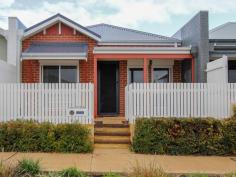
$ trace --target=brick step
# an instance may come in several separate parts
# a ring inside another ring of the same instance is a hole
[[[127,124],[95,124],[94,127],[97,128],[104,128],[102,127],[111,128],[129,128],[129,125]]]
[[[126,149],[130,148],[130,145],[128,144],[104,144],[100,143],[102,144],[95,144],[94,147],[96,148],[100,148],[104,149],[102,148],[107,149],[105,148],[111,149],[109,148],[113,149],[117,149],[115,148],[120,149]]]
[[[128,124],[128,121],[123,117],[103,117],[101,118],[96,118],[95,120],[95,124]]]
[[[117,132],[110,132],[96,131],[96,129],[94,135],[97,136],[130,136],[130,132],[129,131]]]
[[[97,144],[130,144],[130,137],[128,136],[95,136],[94,138],[94,142]]]
[[[100,128],[95,128],[95,133],[130,133],[130,129],[128,127],[124,128],[116,128],[102,127],[98,127]]]

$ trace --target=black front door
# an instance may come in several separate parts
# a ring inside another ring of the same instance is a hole
[[[118,114],[119,106],[118,108],[119,102],[119,97],[118,93],[119,89],[119,66],[118,62],[106,61],[101,61],[99,62],[98,63],[98,91],[99,95],[98,96],[98,106],[99,114],[102,115],[114,115]]]

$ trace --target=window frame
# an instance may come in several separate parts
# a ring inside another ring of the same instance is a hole
[[[163,66],[159,67],[152,67],[152,79],[151,80],[153,84],[154,82],[154,71],[157,70],[168,70],[169,77],[168,80],[170,80],[166,83],[171,83],[172,81],[172,77],[173,79],[172,74],[172,67],[168,66]]]
[[[134,70],[139,71],[143,71],[143,68],[139,67],[129,67],[128,69],[129,80],[129,84],[133,83],[137,83],[136,82],[132,82],[133,76],[133,72],[132,71],[136,71]],[[131,74],[130,76],[129,74],[131,71]],[[145,83],[143,82],[142,82],[140,83]],[[144,78],[143,79],[144,81]]]
[[[40,65],[40,74],[41,72],[40,77],[40,82],[43,83],[44,83],[44,79],[43,75],[44,71],[42,70],[44,70],[44,66],[57,66],[59,70],[59,82],[57,83],[61,83],[61,67],[66,66],[72,66],[76,67],[76,82],[74,83],[78,83],[79,81],[79,73],[78,69],[79,67],[78,65],[70,64],[44,64]]]

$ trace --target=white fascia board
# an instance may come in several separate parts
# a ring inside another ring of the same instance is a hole
[[[24,60],[62,60],[66,59],[73,60],[87,60],[87,57],[78,57],[72,56],[74,57],[69,57],[63,56],[65,57],[61,56],[36,56],[32,57],[26,56],[22,56],[21,59]]]
[[[93,53],[96,54],[190,54],[191,48],[192,47],[95,47]]]
[[[60,17],[56,17],[52,19],[34,28],[33,28],[30,30],[24,33],[23,39],[24,38],[26,38],[33,35],[43,29],[54,24],[55,24],[60,21],[61,22],[82,33],[92,38],[97,41],[100,41],[101,40],[98,36],[94,35],[83,29],[78,27],[78,26]]]
[[[21,57],[23,61],[24,60],[28,60],[31,59],[35,60],[42,59],[64,59],[81,60],[87,60],[87,54],[85,53],[22,53]]]

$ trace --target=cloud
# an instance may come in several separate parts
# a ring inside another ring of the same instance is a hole
[[[209,10],[214,13],[226,13],[236,11],[235,0],[220,1],[218,0],[147,0],[78,0],[62,1],[43,0],[39,7],[32,1],[25,1],[25,3],[32,3],[30,7],[22,9],[22,6],[12,6],[13,3],[23,3],[23,1],[19,2],[12,0],[0,0],[0,17],[8,15],[9,16],[17,16],[26,26],[30,26],[57,13],[61,13],[83,25],[87,25],[104,22],[129,27],[136,27],[144,23],[158,23],[162,24],[169,23],[177,19],[179,15],[185,15],[192,14],[200,10]],[[6,20],[0,19],[0,27],[7,27]]]
[[[14,2],[14,0],[0,0],[0,8],[10,7]]]

